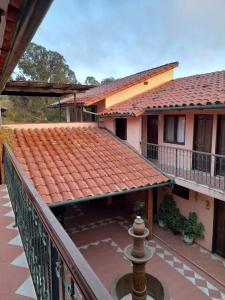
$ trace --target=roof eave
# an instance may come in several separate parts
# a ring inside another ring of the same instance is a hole
[[[20,11],[16,26],[15,32],[11,42],[10,47],[6,56],[0,75],[0,92],[2,91],[9,77],[13,71],[18,61],[28,44],[31,40],[42,20],[49,8],[53,0],[38,1],[40,0],[29,0],[24,2],[24,4]]]
[[[225,103],[220,103],[222,104],[212,104],[198,105],[194,105],[178,106],[160,107],[151,108],[147,108],[144,110],[145,112],[162,111],[171,111],[178,110],[176,111],[187,110],[193,110],[200,109],[198,110],[209,109],[216,109],[225,108]]]
[[[90,201],[98,199],[110,197],[125,194],[140,191],[152,189],[157,187],[170,186],[174,184],[174,182],[172,179],[168,179],[167,181],[159,183],[156,183],[152,185],[148,185],[140,187],[128,189],[126,189],[119,191],[109,193],[90,196],[82,198],[67,200],[61,202],[49,203],[48,206],[51,207],[56,207],[74,204],[78,204],[78,203]]]

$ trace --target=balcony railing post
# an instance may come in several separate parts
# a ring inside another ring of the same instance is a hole
[[[52,244],[52,243],[49,244],[50,258],[50,275],[51,293],[51,298],[52,300],[56,300],[59,299],[59,279],[57,275],[56,268],[58,260],[58,255],[57,251]]]
[[[178,174],[178,150],[176,147],[175,152],[175,157],[176,155],[175,164],[175,176],[179,175]]]

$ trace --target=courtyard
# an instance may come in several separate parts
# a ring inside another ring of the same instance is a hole
[[[98,201],[82,203],[74,206],[65,213],[65,228],[74,242],[90,265],[108,290],[110,290],[111,283],[117,275],[131,271],[131,265],[125,258],[123,254],[123,250],[131,241],[127,231],[131,225],[133,220],[133,202],[126,199],[115,199],[112,204],[108,204],[103,199]],[[155,253],[147,265],[147,271],[165,282],[169,290],[169,293],[172,299],[225,299],[225,262],[223,258],[213,254],[196,244],[190,246],[183,243],[180,236],[174,235],[168,231],[163,230],[155,224],[153,232],[154,238],[150,241],[146,241]]]

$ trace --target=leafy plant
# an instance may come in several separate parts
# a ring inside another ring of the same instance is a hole
[[[166,195],[162,203],[160,204],[158,216],[158,220],[162,221],[165,225],[166,224],[169,229],[174,233],[178,233],[182,230],[184,222],[184,218],[180,213],[179,208],[176,207],[176,203],[171,195]]]
[[[202,223],[198,223],[197,220],[198,218],[196,213],[194,212],[190,212],[188,218],[185,218],[184,223],[184,235],[188,235],[187,236],[195,239],[204,238],[204,233],[203,235],[204,229],[204,227]]]
[[[168,225],[168,219],[171,212],[176,206],[175,202],[172,197],[171,195],[166,195],[162,203],[160,203],[158,217],[159,220],[164,222],[164,223]]]
[[[171,212],[169,216],[168,217],[168,223],[167,225],[170,230],[175,234],[176,234],[180,233],[183,228],[184,224],[184,216],[180,214],[179,208],[175,207]]]

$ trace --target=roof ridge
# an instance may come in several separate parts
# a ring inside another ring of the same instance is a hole
[[[201,73],[185,76],[184,76],[172,79],[172,81],[180,80],[181,79],[185,79],[193,77],[203,76],[207,76],[212,74],[221,73],[225,72],[225,70],[219,70],[215,71],[203,73]]]
[[[83,93],[77,93],[76,101],[79,103],[82,103],[86,101],[88,102],[83,104],[92,104],[91,100],[92,98],[93,104],[94,103],[101,100],[101,96],[103,98],[110,95],[110,94],[118,92],[136,84],[148,78],[149,77],[159,75],[157,74],[153,73],[158,71],[160,75],[163,72],[168,71],[167,68],[172,69],[178,66],[179,62],[175,61],[177,62],[173,62],[162,65],[132,74],[126,76],[105,84],[97,86],[88,90]],[[65,98],[60,101],[61,105],[63,104],[70,103],[69,101],[73,101],[73,97],[70,96]],[[60,103],[56,102],[52,104],[51,103],[50,107],[57,107]],[[146,78],[142,78],[145,74],[146,72]],[[135,81],[135,77],[137,77],[137,78]],[[117,83],[119,85],[116,87]],[[139,79],[138,76],[139,76],[141,77]],[[120,82],[121,86],[119,84]],[[131,82],[128,81],[130,80]]]

